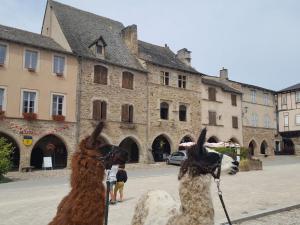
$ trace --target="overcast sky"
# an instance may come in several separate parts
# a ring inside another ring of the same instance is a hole
[[[133,0],[112,0],[108,1],[100,0],[57,0],[63,3],[119,21],[125,25],[138,24],[138,39],[163,46],[166,42],[174,52],[186,46],[192,53],[192,64],[198,71],[211,75],[218,75],[220,67],[229,68],[229,75],[230,79],[277,90],[287,87],[300,82],[300,0],[168,0],[153,0],[149,1]],[[45,8],[47,0],[1,0],[0,15],[0,24],[11,26],[35,32],[40,33]]]

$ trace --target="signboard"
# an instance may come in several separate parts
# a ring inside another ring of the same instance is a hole
[[[49,168],[53,169],[52,168],[52,157],[43,157],[43,167],[44,169]]]
[[[26,146],[31,146],[33,142],[33,140],[32,136],[26,135],[27,136],[23,136],[23,144]]]

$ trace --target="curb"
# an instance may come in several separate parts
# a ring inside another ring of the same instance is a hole
[[[300,208],[300,204],[296,204],[296,205],[286,207],[274,210],[272,210],[262,213],[260,213],[245,217],[237,219],[231,221],[232,223],[232,224],[244,222],[257,219],[263,217],[270,215],[275,214],[282,212],[289,211],[291,210]],[[220,223],[220,225],[228,225],[228,222],[222,222],[224,223]]]

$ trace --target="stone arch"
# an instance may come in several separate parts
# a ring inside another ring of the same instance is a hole
[[[169,154],[171,153],[171,148],[172,144],[171,140],[168,136],[164,134],[160,134],[153,140],[152,145],[152,151],[153,157],[155,162],[164,161]]]
[[[37,169],[41,169],[42,167],[43,161],[43,157],[51,157],[52,159],[52,164],[54,169],[64,168],[67,166],[68,150],[67,145],[63,138],[57,135],[51,134],[49,134],[42,137],[37,141],[32,149],[30,160],[30,165]]]
[[[240,144],[240,143],[237,138],[233,137],[232,136],[229,140],[229,142],[235,143],[236,144]]]
[[[218,143],[219,141],[219,140],[216,136],[212,136],[208,138],[207,141],[209,143]]]
[[[141,145],[140,147],[139,141],[135,138],[131,136],[125,138],[120,142],[119,147],[125,149],[128,153],[129,163],[138,163],[140,159]]]
[[[295,146],[293,142],[290,138],[283,138],[283,150],[284,154],[288,154],[293,155],[295,154]]]
[[[260,147],[260,153],[266,155],[268,154],[268,143],[264,140],[263,140]]]
[[[181,139],[180,143],[191,142],[195,142],[195,138],[191,135],[188,134],[186,135]]]
[[[248,147],[249,151],[249,154],[252,156],[254,156],[257,148],[257,144],[255,140],[253,138],[249,143]]]
[[[13,148],[13,152],[11,156],[12,168],[12,170],[18,170],[20,165],[20,149],[19,145],[17,141],[13,136],[8,134],[5,132],[0,131],[0,138],[4,138],[9,142],[7,143],[11,143]]]

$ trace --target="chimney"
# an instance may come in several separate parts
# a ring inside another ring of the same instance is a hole
[[[191,66],[191,51],[189,51],[185,48],[182,49],[177,52],[176,58],[177,58],[184,63],[189,66]]]
[[[121,31],[122,37],[125,43],[128,48],[134,55],[138,55],[138,44],[137,29],[137,25],[131,25],[126,27]]]
[[[227,80],[228,80],[228,69],[226,69],[223,67],[220,71],[220,78],[222,81]]]

